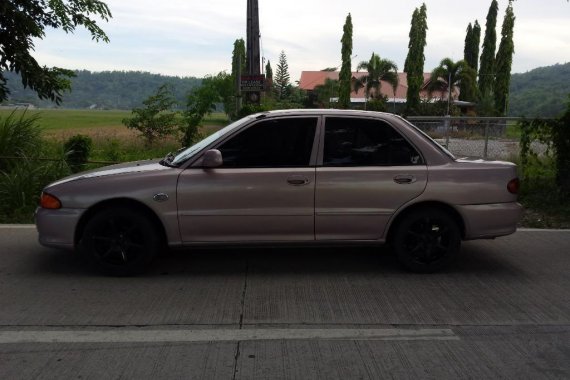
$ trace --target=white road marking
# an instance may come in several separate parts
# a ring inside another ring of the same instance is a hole
[[[550,229],[530,228],[517,228],[517,232],[570,232],[570,229]]]
[[[519,232],[570,232],[570,229],[552,229],[530,228],[517,228],[518,233]],[[37,227],[33,224],[0,224],[0,229],[34,229]]]
[[[518,233],[519,232],[570,232],[570,229],[552,229],[530,228],[517,228]],[[0,229],[34,229],[37,227],[33,224],[0,224]]]
[[[385,340],[389,341],[404,340],[460,340],[451,329],[440,329],[436,328],[426,329],[306,329],[202,329],[198,330],[186,329],[152,330],[63,330],[33,331],[29,330],[19,331],[0,331],[0,344],[27,343],[141,343],[164,342],[207,342],[230,341],[283,340]]]

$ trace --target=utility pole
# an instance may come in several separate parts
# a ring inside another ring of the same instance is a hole
[[[258,0],[247,0],[247,32],[246,51],[247,77],[242,79],[241,87],[243,92],[247,92],[246,99],[248,103],[256,104],[260,104],[260,96],[264,86],[264,78],[261,74],[260,65],[260,38],[259,15]]]
[[[247,40],[246,44],[247,58],[246,60],[247,64],[247,71],[248,75],[260,75],[260,45],[259,38],[260,34],[259,21],[258,0],[247,0]]]

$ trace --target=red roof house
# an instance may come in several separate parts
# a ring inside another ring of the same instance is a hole
[[[302,90],[310,91],[314,90],[316,86],[323,85],[326,79],[339,80],[339,71],[302,71],[299,86]],[[407,73],[398,73],[399,83],[394,94],[392,86],[385,81],[381,81],[381,86],[380,90],[381,94],[386,96],[390,102],[401,103],[406,103],[407,86]],[[424,73],[424,81],[420,93],[420,99],[425,100],[430,99],[429,93],[427,87],[430,77],[430,73]],[[351,103],[361,103],[365,102],[365,88],[360,88],[358,92],[351,92]],[[367,74],[365,71],[352,73],[353,80],[357,79]],[[447,93],[441,94],[436,93],[435,97],[447,99]],[[456,98],[456,90],[453,97]]]

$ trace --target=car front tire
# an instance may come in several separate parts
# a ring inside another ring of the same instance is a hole
[[[161,240],[154,224],[145,213],[134,209],[116,207],[111,209],[105,209],[95,214],[86,224],[79,246],[80,250],[97,269],[106,274],[118,276],[128,276],[142,273],[147,269],[151,261],[157,256],[161,249]]]
[[[458,254],[461,242],[461,235],[459,227],[455,219],[445,211],[435,208],[422,208],[412,211],[403,217],[396,227],[392,242],[393,248],[401,264],[413,272],[430,273],[439,270],[449,264]]]

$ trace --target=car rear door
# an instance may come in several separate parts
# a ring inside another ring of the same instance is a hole
[[[427,183],[427,168],[421,155],[415,147],[409,142],[392,126],[378,118],[329,116],[324,119],[324,132],[321,137],[322,147],[319,153],[316,180],[315,211],[315,230],[316,240],[378,240],[384,237],[387,222],[397,209],[423,192]]]
[[[181,233],[184,242],[271,241],[314,240],[314,206],[316,147],[319,141],[315,136],[320,117],[300,117],[272,118],[254,122],[214,147],[221,151],[224,164],[220,167],[211,169],[195,168],[186,169],[180,176],[178,186],[178,208]]]

